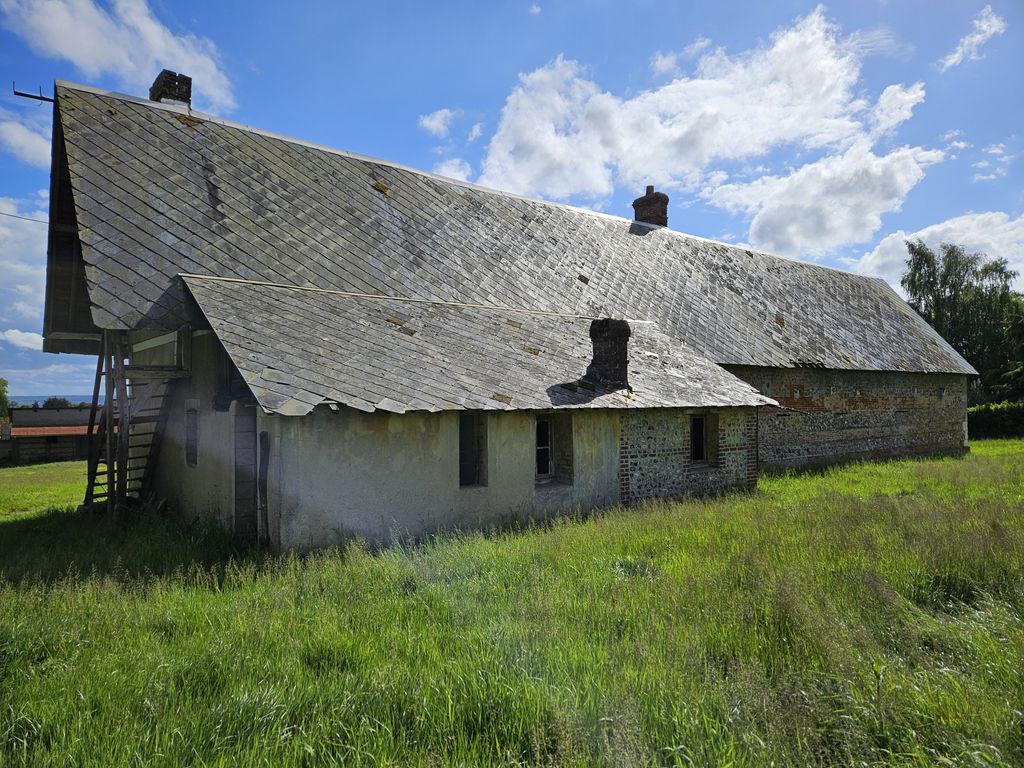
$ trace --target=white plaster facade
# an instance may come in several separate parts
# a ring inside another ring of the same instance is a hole
[[[256,431],[261,435],[266,491],[258,512],[260,537],[277,549],[312,549],[334,545],[352,537],[378,543],[450,529],[476,529],[499,522],[542,518],[558,512],[614,506],[623,500],[623,461],[646,472],[648,481],[642,497],[653,498],[750,486],[753,444],[743,426],[753,422],[752,408],[717,409],[720,428],[716,462],[693,467],[688,452],[690,415],[702,412],[691,409],[659,409],[656,415],[644,410],[582,409],[570,412],[572,441],[572,482],[536,482],[535,420],[545,411],[498,411],[485,413],[485,485],[459,486],[459,412],[365,413],[347,408],[332,410],[321,406],[306,416],[269,415],[256,408]],[[159,455],[156,488],[171,508],[191,517],[203,517],[233,529],[235,499],[235,418],[239,408],[254,407],[223,399],[222,351],[213,333],[193,335],[187,356],[192,375],[177,384],[171,395],[169,417]],[[190,467],[186,460],[185,411],[191,407],[198,411],[197,463]],[[159,363],[162,352],[148,351],[147,363]],[[637,500],[636,486],[627,487],[628,502]],[[639,429],[647,446],[637,451]],[[652,472],[666,482],[651,484]]]

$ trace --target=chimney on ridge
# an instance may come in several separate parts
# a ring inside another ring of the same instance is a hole
[[[629,389],[628,376],[628,342],[631,335],[630,327],[627,321],[604,318],[592,321],[589,333],[593,347],[593,358],[586,371],[585,379],[611,390]]]
[[[668,218],[667,213],[669,198],[667,194],[660,192],[654,192],[654,185],[648,185],[644,196],[638,198],[632,202],[635,213],[634,217],[636,221],[659,226],[667,226]]]
[[[164,69],[155,79],[149,93],[150,100],[157,102],[179,102],[191,106],[191,96],[192,80],[189,76]]]

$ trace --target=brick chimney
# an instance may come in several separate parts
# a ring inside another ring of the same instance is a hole
[[[634,217],[636,221],[659,226],[667,226],[668,218],[667,213],[669,198],[667,194],[660,192],[654,192],[654,185],[648,185],[644,196],[638,198],[632,202],[635,213]]]
[[[149,93],[150,100],[158,102],[179,102],[191,106],[191,96],[192,80],[189,76],[164,69],[155,79]]]
[[[630,327],[627,321],[603,318],[592,321],[589,333],[593,347],[593,358],[586,371],[585,379],[611,390],[629,389],[628,376],[628,342],[631,335]]]

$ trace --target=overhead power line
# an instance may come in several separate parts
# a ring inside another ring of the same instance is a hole
[[[48,225],[48,220],[42,220],[14,214],[4,212],[0,212],[0,215],[22,220]]]

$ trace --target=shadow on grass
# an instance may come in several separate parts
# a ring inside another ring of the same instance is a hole
[[[42,582],[48,584],[74,577],[107,577],[125,583],[145,582],[153,578],[198,569],[219,580],[229,562],[260,561],[266,556],[258,550],[243,547],[222,530],[208,524],[188,523],[147,511],[134,514],[130,519],[116,523],[104,516],[81,515],[68,508],[55,508],[33,517],[0,522],[0,583]]]

